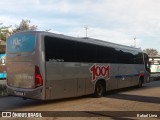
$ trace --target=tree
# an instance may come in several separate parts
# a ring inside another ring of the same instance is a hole
[[[0,40],[6,41],[6,39],[10,34],[9,27],[10,29],[11,25],[9,26],[1,26],[0,29]],[[0,25],[3,25],[3,23],[0,23]]]
[[[158,51],[156,49],[150,48],[148,48],[143,51],[146,52],[149,56],[150,57],[154,57],[158,56]]]
[[[31,21],[26,19],[25,21],[23,18],[19,25],[14,26],[17,28],[13,30],[14,33],[22,31],[35,30],[37,30],[37,26],[35,25],[30,25]]]

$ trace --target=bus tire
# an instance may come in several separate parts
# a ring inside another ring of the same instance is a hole
[[[98,98],[103,96],[105,89],[105,87],[102,81],[98,81],[96,84],[95,88],[94,97]]]

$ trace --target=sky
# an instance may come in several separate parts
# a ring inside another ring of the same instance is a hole
[[[102,40],[120,44],[130,46],[135,46],[143,50],[148,48],[152,48],[156,49],[160,52],[160,0],[2,0],[0,3],[0,23],[6,26],[12,25],[12,28],[15,28],[15,25],[19,25],[23,18],[31,21],[30,25],[34,25],[38,26],[38,30],[43,31],[49,30],[51,32],[63,34],[70,36],[77,37],[86,37],[86,32],[85,27],[88,26],[87,35],[88,37]]]

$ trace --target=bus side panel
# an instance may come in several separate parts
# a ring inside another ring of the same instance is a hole
[[[46,89],[47,87],[46,94],[47,99],[54,99],[63,98],[72,97],[76,96],[77,90],[77,80],[74,74],[74,66],[73,68],[72,64],[67,64],[59,62],[46,62]]]
[[[84,79],[78,79],[77,77],[77,96],[80,96],[85,94],[86,90],[85,91],[86,85],[86,83],[87,79],[83,78]]]
[[[119,72],[118,76],[115,76],[119,79],[118,82],[118,88],[122,88],[127,87],[131,85],[131,76],[130,78],[131,74],[133,74],[133,70],[129,69],[131,70],[126,69],[129,67],[127,66],[132,67],[130,65],[126,64],[119,64]]]
[[[91,63],[81,63],[80,65],[79,63],[80,69],[77,75],[78,79],[79,77],[78,82],[78,87],[77,96],[86,95],[94,93],[94,87],[95,85],[93,81],[92,80],[92,75],[90,71],[90,69],[93,64]],[[81,81],[81,80],[85,80],[85,83]],[[85,89],[83,90],[82,88],[84,87]]]
[[[60,62],[46,62],[46,99],[51,99],[66,98],[78,96],[80,96],[93,93],[94,91],[94,85],[92,82],[92,76],[89,70],[92,64],[82,63],[78,63]]]
[[[118,83],[118,88],[122,88],[132,86],[138,85],[139,81],[139,77],[140,71],[144,71],[144,67],[143,65],[129,64],[120,64],[119,67],[119,73],[117,77],[119,78]]]
[[[135,86],[139,84],[139,81],[141,72],[144,73],[145,73],[144,65],[142,63],[141,65],[139,64],[140,65],[137,64],[133,66],[134,68],[135,70],[136,68],[137,73],[136,74],[138,75],[133,78],[135,79],[132,79],[131,84],[133,86]],[[145,80],[145,77],[144,78]]]
[[[118,83],[117,85],[118,79],[115,77],[118,73],[118,64],[110,64],[110,79],[107,80],[106,88],[107,92],[109,90],[113,90],[118,88]]]

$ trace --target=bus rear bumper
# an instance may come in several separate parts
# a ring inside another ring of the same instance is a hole
[[[7,85],[7,91],[9,94],[10,95],[16,96],[24,98],[28,98],[33,99],[43,100],[44,98],[42,93],[43,89],[43,87],[39,87],[34,89],[24,88],[15,88]]]

